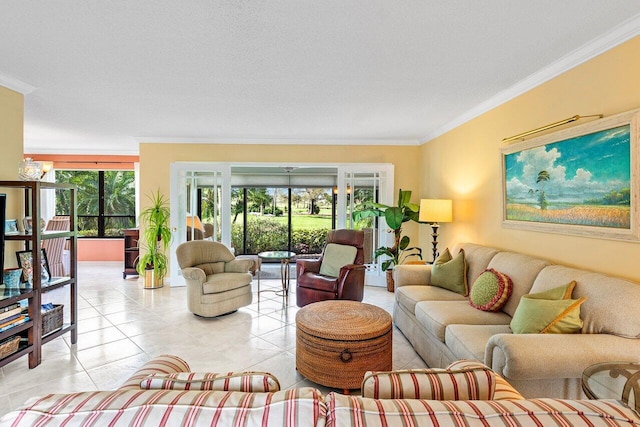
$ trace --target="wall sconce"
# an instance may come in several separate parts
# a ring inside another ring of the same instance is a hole
[[[439,223],[442,222],[452,222],[452,200],[442,199],[421,199],[420,203],[419,222],[426,222],[431,223],[433,232],[432,235],[433,239],[432,243],[433,247],[433,261],[434,263],[439,254],[437,248],[438,242],[437,242]]]
[[[54,163],[51,161],[43,161],[41,162],[40,163],[42,168],[42,172],[40,178],[41,179],[43,179],[45,175],[53,169]]]

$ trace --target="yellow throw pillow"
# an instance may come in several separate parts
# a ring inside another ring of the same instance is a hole
[[[436,260],[431,269],[431,285],[447,289],[454,292],[467,296],[468,295],[467,274],[467,266],[464,251],[460,250],[459,254],[454,258],[451,256],[448,247]]]
[[[583,325],[580,315],[580,305],[586,300],[585,296],[576,300],[570,299],[573,288],[577,285],[573,280],[569,284],[538,293],[525,295],[521,299],[512,319],[510,325],[513,333],[574,333],[579,332]]]

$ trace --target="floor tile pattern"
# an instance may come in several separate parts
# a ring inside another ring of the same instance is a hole
[[[271,292],[260,293],[260,302],[254,292],[254,303],[229,315],[208,319],[197,317],[188,311],[186,305],[186,287],[166,287],[153,290],[144,289],[141,281],[135,275],[122,280],[122,264],[118,262],[97,263],[80,261],[78,276],[79,290],[78,315],[79,338],[75,345],[71,344],[68,334],[43,346],[42,364],[30,371],[25,357],[0,368],[0,415],[18,407],[30,397],[50,393],[114,389],[147,360],[159,354],[175,354],[185,359],[194,371],[216,372],[250,370],[269,371],[279,379],[283,388],[298,386],[316,386],[325,392],[330,391],[307,380],[295,370],[295,315],[298,309],[295,303],[295,294],[291,293],[287,302]],[[393,337],[393,369],[422,368],[426,366],[402,334],[394,326]],[[364,302],[376,305],[392,313],[393,295],[383,288],[366,287]],[[47,300],[69,304],[66,295],[62,291],[46,294]],[[279,286],[279,280],[262,280],[261,289]],[[257,291],[257,282],[254,278],[253,288]],[[279,267],[266,265],[267,270]]]

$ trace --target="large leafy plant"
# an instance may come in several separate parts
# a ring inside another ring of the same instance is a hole
[[[418,222],[419,214],[419,204],[411,203],[410,200],[412,191],[404,191],[400,189],[399,192],[397,206],[390,206],[382,204],[369,202],[363,204],[362,208],[353,212],[352,216],[355,222],[368,218],[375,217],[384,217],[388,227],[388,232],[394,233],[394,243],[392,247],[382,246],[376,249],[375,254],[376,259],[382,256],[386,256],[389,258],[382,262],[381,268],[384,272],[396,265],[402,264],[408,257],[416,257],[422,260],[422,249],[418,247],[409,247],[410,241],[410,237],[402,235],[402,227],[405,222],[412,221]]]
[[[155,277],[164,277],[168,270],[168,258],[165,252],[167,251],[172,237],[169,223],[170,209],[168,202],[158,189],[156,193],[148,196],[150,204],[147,208],[142,211],[139,217],[140,223],[144,230],[141,241],[143,247],[147,251],[138,259],[137,269],[140,274],[144,276],[146,270],[154,270]]]

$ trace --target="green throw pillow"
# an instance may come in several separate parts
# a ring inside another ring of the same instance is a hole
[[[581,329],[583,324],[580,315],[580,305],[585,301],[585,297],[575,300],[570,299],[556,300],[549,300],[529,298],[525,295],[521,299],[512,319],[510,325],[512,332],[516,334],[535,333],[573,333],[577,332]]]
[[[467,266],[465,258],[464,251],[460,250],[459,254],[453,259],[448,249],[446,249],[436,260],[431,269],[431,285],[443,288],[467,296],[468,294],[468,288],[466,276]]]
[[[355,259],[357,252],[357,248],[349,245],[343,245],[332,243],[328,243],[324,251],[322,262],[319,272],[322,275],[333,277],[338,277],[341,268],[346,265],[352,264]]]
[[[569,298],[577,282],[573,281],[568,284],[539,293],[529,294],[522,297],[511,321],[510,326],[513,333],[574,333],[580,331],[583,325],[580,315],[580,305],[585,301],[585,297],[575,300]]]
[[[471,306],[480,310],[494,312],[499,311],[505,305],[513,290],[513,284],[511,279],[508,275],[499,272],[493,269],[487,269],[474,281],[470,295],[469,302]]]

